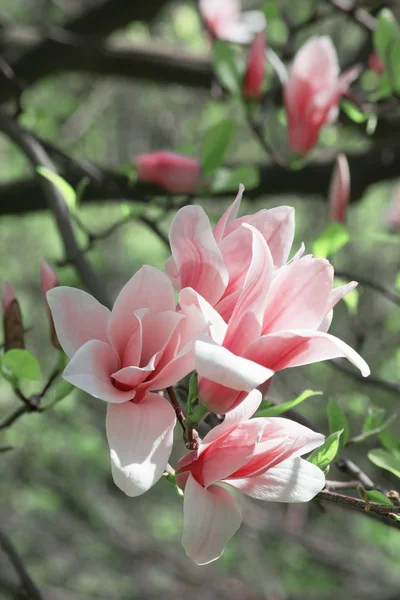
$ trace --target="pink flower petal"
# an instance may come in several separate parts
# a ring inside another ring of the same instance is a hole
[[[143,367],[135,366],[128,366],[120,369],[113,373],[111,377],[115,382],[116,387],[119,383],[121,390],[132,390],[135,388],[153,373],[154,369],[154,356],[149,364]]]
[[[227,330],[227,325],[218,312],[199,294],[191,288],[185,288],[180,292],[179,299],[179,303],[182,308],[193,306],[197,308],[202,315],[208,327],[208,330],[211,337],[216,343],[222,344]]]
[[[313,329],[318,327],[329,308],[329,298],[331,293],[333,280],[333,268],[327,260],[304,257],[280,269],[271,283],[266,305],[263,327],[263,334],[300,327]]]
[[[210,338],[196,341],[195,346],[196,369],[199,375],[212,381],[234,390],[250,392],[273,375],[273,371],[249,360],[243,358],[234,354],[227,349],[214,343]]]
[[[215,226],[213,232],[215,240],[219,244],[226,235],[226,230],[229,225],[235,221],[239,208],[245,187],[241,184],[239,184],[239,189],[236,197],[234,201],[225,212],[219,220]]]
[[[205,437],[201,443],[201,446],[206,445],[217,440],[219,438],[227,433],[232,429],[238,425],[245,422],[250,419],[259,407],[262,400],[262,394],[257,390],[252,390],[246,397],[237,407],[226,414],[223,422],[212,429]]]
[[[141,365],[146,365],[151,358],[158,352],[162,353],[165,349],[168,343],[179,324],[184,318],[184,316],[174,311],[169,311],[156,314],[150,313],[143,318],[142,323],[142,342]]]
[[[266,34],[264,30],[257,33],[252,43],[249,51],[242,89],[244,96],[251,98],[258,98],[262,95],[263,89],[262,90],[266,66]]]
[[[108,343],[107,328],[110,317],[110,311],[90,295],[82,290],[64,286],[59,286],[48,291],[46,297],[51,310],[58,339],[64,351],[70,357],[84,344],[90,340],[99,340]]]
[[[141,267],[122,289],[117,298],[112,311],[108,329],[108,335],[113,347],[119,355],[122,355],[126,344],[132,332],[136,326],[137,317],[133,313],[139,309],[147,308],[152,313],[156,313],[175,310],[175,302],[172,284],[166,275],[157,269],[147,265]]]
[[[243,290],[236,304],[230,320],[224,341],[224,346],[236,354],[241,354],[252,341],[260,334],[267,300],[267,292],[271,282],[273,265],[272,260],[267,244],[259,232],[249,225],[242,225],[252,231],[252,260],[244,283]]]
[[[334,170],[332,177],[329,194],[329,217],[331,221],[336,221],[342,223],[346,223],[347,209],[350,193],[350,172],[348,162],[346,156],[340,153],[337,157]]]
[[[64,371],[63,378],[72,384],[95,397],[106,401],[116,403],[125,402],[133,398],[134,393],[131,391],[127,392],[121,391],[115,388],[112,383],[111,377],[114,372],[118,370],[119,364],[118,358],[112,349],[110,345],[98,340],[91,340],[82,345],[73,356]]]
[[[133,497],[141,495],[152,487],[161,477],[167,465],[173,447],[173,431],[176,420],[174,410],[166,399],[157,394],[147,394],[140,404],[129,402],[117,405],[109,405],[107,413],[106,426],[111,458],[112,473],[115,484],[127,495]]]
[[[269,334],[258,339],[249,347],[245,354],[246,358],[276,371],[290,367],[299,366],[340,357],[345,357],[359,369],[364,377],[370,374],[369,367],[359,354],[344,342],[329,334],[318,331],[298,329]]]
[[[180,288],[192,287],[210,303],[215,304],[224,292],[228,282],[228,274],[219,249],[213,235],[208,217],[202,208],[198,206],[185,206],[179,210],[171,223],[169,237],[174,260],[180,275]]]
[[[278,502],[296,503],[307,502],[316,496],[325,486],[325,478],[323,472],[316,466],[300,458],[290,458],[261,475],[242,479],[230,480],[227,483],[236,489],[247,495],[260,500]]]
[[[133,328],[126,344],[122,357],[122,365],[139,366],[140,361],[141,357],[142,347],[142,322],[138,315],[134,314],[133,318],[130,320]]]
[[[242,518],[241,513],[234,499],[226,489],[214,485],[206,490],[190,475],[185,488],[184,503],[184,518],[182,543],[187,555],[199,565],[206,564],[218,559],[222,554],[226,544],[240,526]]]

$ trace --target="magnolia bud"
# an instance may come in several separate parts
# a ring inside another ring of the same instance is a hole
[[[160,151],[146,154],[142,154],[136,157],[136,162],[139,180],[146,182],[155,184],[173,193],[195,193],[200,178],[201,168],[199,161],[193,158],[178,154],[166,151]]]
[[[3,285],[2,296],[3,323],[4,341],[5,352],[12,349],[25,349],[24,336],[24,332],[20,307],[10,283],[5,281]]]
[[[49,317],[50,327],[50,337],[52,345],[57,349],[61,351],[61,347],[56,334],[54,323],[52,315],[47,299],[46,295],[48,291],[59,285],[59,282],[56,275],[47,262],[43,261],[42,260],[40,272],[41,278],[41,285],[43,297],[47,312]]]
[[[330,220],[339,222],[340,223],[346,223],[346,218],[347,206],[350,194],[350,174],[348,162],[346,156],[343,154],[339,154],[337,158],[331,181],[329,196],[329,214]]]
[[[242,89],[244,96],[248,98],[259,98],[262,94],[262,88],[266,66],[266,42],[265,29],[256,35],[250,48]]]

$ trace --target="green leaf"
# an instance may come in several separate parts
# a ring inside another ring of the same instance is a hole
[[[214,179],[210,187],[211,191],[216,192],[236,192],[240,183],[242,183],[245,187],[250,189],[258,187],[260,177],[259,175],[259,171],[256,167],[248,166],[244,166],[233,169],[229,169],[225,168],[217,169],[215,173]]]
[[[75,211],[77,207],[77,201],[76,194],[74,190],[67,181],[66,181],[60,176],[51,170],[44,167],[38,167],[37,172],[42,176],[50,181],[58,188],[61,193],[71,212]]]
[[[337,455],[340,448],[340,438],[344,430],[340,430],[328,436],[325,441],[324,444],[312,452],[312,454],[308,457],[308,461],[314,464],[323,470],[335,459]]]
[[[375,449],[368,452],[368,457],[371,462],[377,466],[390,472],[396,476],[400,478],[400,453],[392,453],[386,450],[382,449]]]
[[[400,35],[396,40],[394,40],[390,47],[390,51],[389,58],[390,62],[388,68],[388,73],[393,84],[394,90],[399,93],[400,89],[400,71],[399,67],[400,63]]]
[[[347,100],[343,99],[340,104],[342,109],[351,120],[356,123],[360,124],[368,121],[369,114],[361,111],[360,108],[355,105],[351,102]]]
[[[349,234],[346,228],[343,224],[336,222],[331,222],[313,244],[313,253],[315,257],[326,258],[337,252],[349,242],[350,238]]]
[[[350,431],[348,420],[341,407],[337,402],[333,400],[329,400],[327,410],[328,415],[329,431],[332,434],[339,430],[343,430],[343,434],[340,438],[340,448],[344,447],[349,439]]]
[[[25,349],[11,349],[3,356],[2,365],[6,367],[17,379],[25,379],[35,381],[40,380],[41,375],[39,363],[35,356]]]
[[[390,9],[385,8],[380,11],[377,17],[375,29],[373,35],[373,41],[375,50],[386,65],[388,64],[390,49],[395,41],[400,37],[400,29],[395,17]]]
[[[232,94],[238,94],[241,89],[241,75],[239,65],[238,58],[234,49],[229,43],[221,40],[218,40],[214,43],[212,55],[212,63],[213,69],[222,85]]]
[[[189,382],[189,387],[187,401],[187,413],[189,416],[192,412],[192,408],[193,404],[197,401],[198,397],[198,376],[196,371],[192,373]]]
[[[377,503],[388,505],[392,505],[391,501],[383,494],[381,492],[374,490],[372,490],[367,492],[367,496],[369,501]]]
[[[53,400],[44,406],[40,409],[44,412],[50,410],[65,398],[74,390],[74,386],[65,380],[61,380],[54,386],[53,393],[54,395]]]
[[[369,406],[367,415],[363,424],[362,431],[364,433],[368,432],[382,425],[384,421],[386,412],[385,409],[374,406]]]
[[[277,416],[286,412],[299,404],[310,397],[318,395],[322,395],[323,392],[319,391],[305,390],[304,392],[294,399],[287,402],[269,407],[264,408],[260,408],[255,414],[256,417],[268,417]]]
[[[235,122],[230,119],[224,119],[219,122],[208,129],[205,135],[203,143],[202,160],[202,165],[203,175],[208,175],[214,172],[222,163],[226,151],[232,141],[235,129]]]
[[[392,451],[396,451],[400,452],[400,439],[398,438],[392,433],[386,429],[379,433],[378,438],[380,442],[387,450]]]
[[[385,430],[386,428],[390,426],[392,422],[396,419],[397,415],[393,414],[385,421],[380,425],[352,438],[351,442],[356,443],[364,441],[364,440],[379,434]]]

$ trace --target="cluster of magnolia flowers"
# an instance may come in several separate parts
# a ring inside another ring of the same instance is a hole
[[[243,187],[238,196],[213,229],[205,212],[200,206],[185,206],[179,210],[172,222],[169,234],[172,256],[166,261],[165,272],[144,265],[121,290],[111,311],[83,290],[59,286],[46,293],[59,343],[69,358],[63,377],[73,385],[108,403],[106,426],[114,482],[128,496],[139,496],[151,488],[166,472],[172,449],[176,412],[163,392],[196,370],[198,375],[198,402],[204,416],[208,412],[216,413],[223,420],[201,440],[197,438],[192,450],[178,461],[175,472],[177,485],[184,491],[184,520],[183,545],[188,555],[199,564],[208,563],[222,555],[224,546],[240,525],[241,512],[233,490],[264,500],[287,502],[307,502],[324,487],[324,475],[320,469],[300,457],[323,443],[323,436],[287,419],[252,417],[261,403],[263,389],[278,370],[345,356],[367,376],[370,370],[364,360],[344,342],[328,333],[334,305],[357,284],[333,288],[333,269],[328,261],[303,254],[303,247],[288,261],[294,235],[294,208],[282,207],[260,211],[253,215],[237,218]]]

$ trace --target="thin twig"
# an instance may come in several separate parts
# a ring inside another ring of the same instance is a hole
[[[177,419],[181,426],[183,431],[186,432],[186,419],[181,407],[173,386],[168,386],[166,390],[172,406],[174,409]]]
[[[334,359],[330,363],[332,367],[338,370],[361,383],[382,389],[382,390],[390,392],[399,395],[400,391],[400,384],[399,384],[371,376],[364,378],[362,375]]]
[[[335,275],[340,278],[348,279],[349,281],[356,280],[362,286],[367,287],[379,293],[395,304],[400,307],[400,294],[393,290],[387,287],[368,278],[364,277],[355,276],[347,271],[339,269],[335,269]]]
[[[29,575],[21,557],[15,548],[8,536],[0,529],[0,545],[12,564],[19,578],[21,586],[24,589],[30,600],[44,600],[40,592]]]
[[[61,192],[52,182],[40,175],[38,180],[49,207],[53,212],[64,246],[67,258],[73,257],[71,261],[89,290],[102,304],[109,306],[110,302],[104,290],[104,285],[87,261],[84,255],[80,253],[80,249],[75,236],[70,217],[69,209]],[[26,156],[35,170],[39,167],[45,167],[56,173],[55,166],[39,142],[27,131],[18,125],[18,123],[5,113],[0,112],[0,130],[8,136],[22,151]]]
[[[342,505],[343,506],[364,512],[367,512],[379,515],[385,515],[392,520],[398,511],[398,507],[392,505],[380,504],[373,502],[367,502],[364,500],[326,490],[323,490],[314,497],[319,500],[327,501]],[[398,523],[400,529],[400,520]]]
[[[143,223],[157,235],[161,240],[167,248],[169,250],[170,250],[170,246],[168,237],[161,229],[156,221],[151,219],[144,215],[141,215],[141,216],[137,218]]]
[[[5,419],[1,422],[0,423],[0,430],[8,428],[22,416],[28,412],[29,412],[29,408],[25,405],[19,407],[15,410]]]

